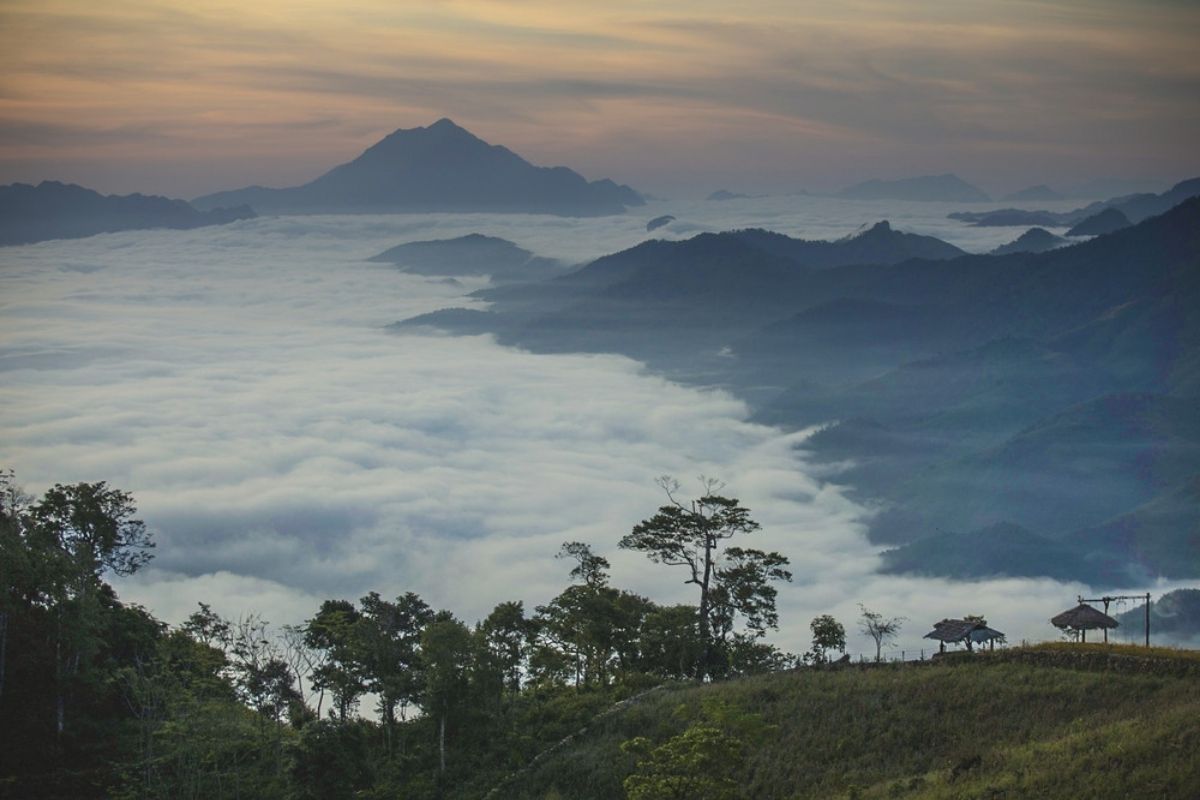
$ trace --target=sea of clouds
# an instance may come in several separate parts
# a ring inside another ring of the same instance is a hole
[[[748,423],[745,404],[725,392],[675,386],[623,356],[533,354],[498,346],[491,338],[389,333],[389,323],[438,308],[475,303],[463,296],[486,282],[420,278],[364,259],[398,243],[478,232],[505,237],[541,255],[579,263],[642,241],[646,219],[669,212],[679,220],[652,236],[680,238],[701,230],[761,226],[809,238],[837,238],[886,217],[903,230],[939,236],[975,252],[1016,238],[1013,229],[970,228],[947,220],[941,204],[863,204],[798,197],[687,204],[658,203],[627,216],[589,219],[496,215],[336,216],[265,218],[195,231],[130,232],[0,250],[0,462],[34,495],[56,482],[103,481],[132,493],[159,546],[149,568],[117,584],[121,596],[178,623],[202,600],[229,617],[256,611],[275,624],[300,622],[325,598],[414,592],[472,622],[506,599],[543,604],[566,585],[569,566],[553,557],[561,542],[580,539],[613,561],[613,583],[664,602],[693,600],[680,572],[616,550],[619,538],[664,501],[654,478],[672,474],[693,491],[700,475],[721,478],[764,527],[748,544],[788,554],[796,580],[779,591],[782,627],[774,641],[796,653],[807,649],[809,619],[830,612],[848,625],[851,652],[873,652],[854,626],[858,603],[909,620],[897,648],[911,655],[930,645],[919,638],[943,617],[980,612],[1013,640],[1056,638],[1047,620],[1088,588],[1046,580],[950,581],[875,575],[879,555],[862,534],[867,511],[805,462],[804,436]]]

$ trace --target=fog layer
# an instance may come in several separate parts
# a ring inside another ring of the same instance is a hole
[[[389,334],[391,321],[466,301],[459,296],[480,285],[417,277],[363,259],[401,242],[478,232],[506,237],[536,253],[575,262],[628,246],[646,236],[641,215],[594,220],[433,215],[408,217],[268,218],[197,231],[116,234],[0,250],[0,459],[35,494],[54,482],[104,481],[133,493],[159,544],[153,565],[119,586],[121,595],[177,622],[202,599],[229,616],[256,610],[275,623],[301,621],[324,598],[414,592],[473,621],[507,598],[543,603],[565,586],[567,566],[552,557],[564,540],[585,540],[613,561],[613,581],[663,602],[691,599],[680,574],[616,550],[616,540],[663,501],[654,478],[669,473],[694,488],[696,475],[719,476],[764,525],[757,544],[790,555],[797,580],[780,592],[783,647],[803,651],[810,617],[830,611],[850,626],[859,601],[888,614],[911,617],[900,646],[912,653],[932,621],[977,612],[1014,638],[1051,638],[1047,618],[1071,605],[1081,586],[1023,579],[962,583],[874,575],[878,553],[863,537],[864,510],[806,466],[801,435],[747,423],[745,405],[727,393],[674,386],[622,356],[538,356],[497,346],[490,338]],[[880,212],[869,204],[836,204],[819,216],[813,203],[772,201],[688,207],[663,234],[758,224],[809,237],[847,234]],[[981,251],[1009,233],[949,227],[937,203],[901,212],[899,226]],[[851,635],[851,651],[867,650],[865,638]]]

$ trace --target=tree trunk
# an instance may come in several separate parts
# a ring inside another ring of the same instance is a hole
[[[706,537],[705,543],[704,566],[703,576],[701,584],[701,595],[699,608],[700,622],[701,654],[700,653],[701,663],[698,667],[696,677],[703,679],[708,676],[712,659],[711,644],[711,629],[709,617],[709,588],[712,570],[712,551],[713,545],[710,539]]]
[[[3,698],[6,658],[6,650],[8,619],[8,612],[0,612],[0,698]]]
[[[386,750],[389,757],[392,755],[393,745],[393,732],[395,721],[394,702],[387,698],[384,698],[385,722]]]
[[[444,775],[445,771],[445,712],[440,716],[439,731],[439,770],[440,774]]]
[[[60,739],[64,729],[65,719],[65,700],[64,696],[65,668],[62,655],[61,628],[61,619],[60,617],[58,638],[55,644],[55,724],[56,740]]]

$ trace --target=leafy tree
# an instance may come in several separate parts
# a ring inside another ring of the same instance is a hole
[[[739,786],[736,776],[742,766],[744,745],[740,740],[711,725],[695,724],[655,748],[644,736],[622,743],[622,750],[639,757],[635,771],[625,779],[623,784],[629,800],[734,800],[739,797]]]
[[[227,649],[231,644],[233,632],[230,622],[212,610],[208,604],[199,601],[199,610],[190,615],[181,627],[184,632],[198,642],[205,645],[219,648],[223,650]]]
[[[446,770],[446,732],[448,719],[459,712],[468,701],[469,679],[474,651],[474,642],[470,631],[448,611],[441,611],[424,629],[421,641],[425,664],[425,711],[436,721],[438,733],[439,774],[444,775]]]
[[[497,605],[485,620],[480,623],[478,632],[482,640],[485,653],[491,666],[500,676],[503,689],[511,699],[520,693],[522,671],[527,659],[529,641],[534,631],[534,624],[525,617],[523,603],[519,601],[507,601]]]
[[[583,581],[569,587],[549,603],[535,609],[534,628],[537,644],[532,660],[533,669],[539,678],[550,682],[574,680],[575,685],[596,684],[605,687],[614,671],[633,668],[638,659],[637,639],[642,620],[653,605],[645,598],[607,586],[607,560],[594,555],[586,544],[571,542],[564,544],[559,556],[575,558],[579,565],[570,572],[571,577]]]
[[[769,582],[792,578],[785,568],[789,561],[779,553],[742,548],[721,549],[726,540],[758,530],[760,526],[737,500],[716,494],[722,488],[719,482],[703,479],[703,494],[698,499],[685,503],[677,499],[678,483],[666,477],[658,480],[669,501],[651,518],[640,523],[620,541],[620,547],[644,552],[653,562],[687,568],[686,583],[696,585],[699,596],[697,620],[701,652],[693,671],[699,677],[710,677],[723,671],[721,645],[732,630],[734,617],[740,615],[755,635],[762,635],[767,627],[776,627],[778,620],[775,611],[776,592]]]
[[[742,787],[748,750],[778,729],[765,723],[759,714],[745,712],[713,695],[704,700],[699,716],[680,734],[655,747],[643,736],[622,743],[622,751],[639,757],[634,772],[625,779],[624,786],[629,800],[673,800],[677,799],[732,800],[746,796]],[[686,706],[679,706],[675,715],[687,717],[695,713]]]
[[[101,631],[111,592],[101,577],[108,572],[123,576],[132,574],[149,561],[153,544],[143,522],[134,518],[136,508],[130,495],[101,483],[55,484],[39,501],[21,512],[17,528],[34,569],[26,600],[49,611],[53,645],[54,725],[56,736],[61,737],[66,727],[68,706],[75,689],[88,677],[82,674],[102,649]]]
[[[861,614],[860,621],[860,629],[862,633],[873,639],[876,645],[876,662],[880,661],[882,647],[896,638],[906,618],[902,617],[890,618],[884,618],[882,614],[870,610],[860,603],[859,606]]]
[[[343,600],[325,600],[316,615],[305,624],[305,645],[325,652],[326,659],[313,673],[311,679],[314,687],[331,693],[338,720],[344,722],[352,715],[362,694],[366,689],[360,661],[358,625],[362,615],[351,602]]]
[[[683,678],[694,674],[695,666],[701,654],[701,646],[698,634],[696,606],[676,605],[665,607],[654,607],[644,617],[638,635],[640,660],[639,665],[643,671],[664,677]]]
[[[378,696],[378,709],[384,722],[386,738],[390,750],[399,708],[399,718],[405,720],[408,706],[419,702],[423,687],[420,641],[423,629],[434,617],[432,609],[415,593],[409,592],[392,602],[383,600],[377,593],[372,592],[360,600],[361,615],[357,626],[358,654],[366,689]]]
[[[841,623],[830,615],[822,615],[813,619],[810,624],[812,635],[812,648],[810,652],[811,659],[818,664],[827,663],[827,651],[834,650],[844,653],[846,644],[845,630]]]
[[[589,545],[576,541],[564,542],[555,558],[564,559],[576,559],[577,565],[568,573],[571,579],[582,579],[584,585],[594,588],[606,586],[608,581],[607,571],[611,566],[608,560],[593,553]]]
[[[370,724],[360,720],[336,724],[330,720],[319,720],[302,729],[291,760],[291,774],[294,796],[303,800],[349,800],[362,795],[371,786],[372,778],[369,743],[372,731]]]

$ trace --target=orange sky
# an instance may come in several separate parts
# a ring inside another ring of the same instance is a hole
[[[60,178],[111,191],[153,191],[184,197],[250,183],[281,185],[301,182],[356,154],[394,128],[424,125],[446,115],[491,142],[505,144],[538,164],[568,164],[591,178],[609,176],[649,191],[778,190],[835,187],[869,177],[952,171],[988,186],[1005,188],[1103,175],[1181,178],[1200,173],[1200,60],[1194,55],[1200,32],[1200,4],[1185,2],[970,0],[779,2],[518,1],[266,0],[238,3],[220,0],[0,0],[0,182]]]

